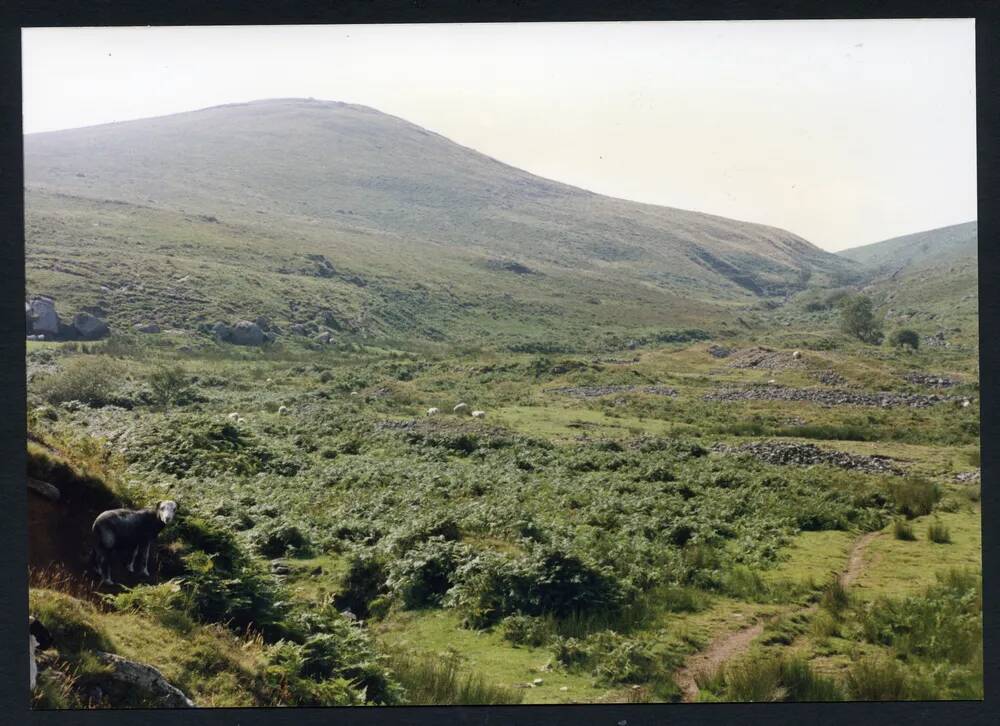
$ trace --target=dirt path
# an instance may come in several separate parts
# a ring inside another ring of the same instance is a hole
[[[699,690],[695,675],[712,673],[733,657],[747,650],[755,639],[762,634],[767,621],[763,620],[750,626],[721,636],[712,642],[703,650],[689,656],[684,665],[674,674],[675,680],[681,691],[683,702],[693,702],[697,697]],[[864,554],[868,545],[882,533],[870,532],[858,538],[853,544],[849,554],[846,568],[839,576],[841,584],[846,587],[853,583],[861,573],[864,565]],[[802,609],[806,611],[816,609],[816,604]]]

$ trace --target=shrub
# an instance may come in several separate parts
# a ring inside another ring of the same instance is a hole
[[[500,628],[503,638],[515,645],[541,646],[547,642],[550,636],[550,630],[544,618],[535,616],[511,615],[501,621]]]
[[[894,522],[893,529],[894,537],[899,540],[908,541],[914,541],[916,538],[912,525],[904,519],[896,519]]]
[[[457,542],[447,541],[441,537],[433,537],[413,547],[405,555],[391,562],[386,582],[387,587],[405,608],[415,608],[440,604],[441,599],[451,586],[453,574],[458,566],[469,559],[470,551],[468,547]]]
[[[149,375],[148,382],[153,402],[162,405],[172,404],[183,405],[193,402],[198,399],[192,388],[192,382],[182,367],[178,365],[172,366],[160,366]]]
[[[895,347],[902,347],[907,346],[914,350],[919,349],[920,337],[918,333],[911,329],[898,329],[892,334],[889,340],[890,344]]]
[[[896,505],[899,512],[903,514],[909,519],[929,514],[942,495],[940,488],[937,484],[921,477],[912,476],[893,480],[889,485],[889,492]]]
[[[371,552],[359,552],[351,557],[342,585],[342,591],[337,594],[335,601],[338,608],[347,608],[360,618],[367,618],[370,614],[370,605],[378,597],[386,593],[387,568],[382,558]]]
[[[850,296],[839,301],[841,313],[841,329],[846,333],[865,343],[877,345],[881,342],[883,337],[881,321],[874,316],[872,299],[864,295]]]
[[[928,525],[927,534],[928,540],[935,543],[944,544],[951,542],[950,532],[949,528],[936,518]]]
[[[588,564],[575,555],[553,546],[541,545],[536,547],[525,557],[511,558],[492,551],[485,551],[458,568],[454,576],[456,584],[449,593],[448,602],[464,612],[467,623],[475,627],[486,627],[506,615],[518,612],[531,615],[551,614],[559,617],[586,611],[615,612],[621,602],[621,592],[617,581],[606,571]]]
[[[308,553],[310,545],[308,538],[300,531],[298,527],[283,520],[269,520],[257,526],[251,535],[250,541],[257,552],[262,556],[270,559],[284,556],[288,554],[303,554]]]
[[[894,660],[884,657],[869,657],[857,662],[849,669],[846,680],[847,689],[852,700],[867,701],[891,701],[906,700],[912,696],[905,669]]]
[[[103,356],[82,356],[69,359],[61,371],[44,376],[33,382],[32,387],[41,397],[50,403],[55,404],[72,401],[77,401],[93,407],[101,407],[114,403],[122,403],[122,385],[125,375],[125,366],[119,361]]]

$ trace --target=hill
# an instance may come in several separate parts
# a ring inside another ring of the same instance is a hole
[[[473,342],[525,340],[551,341],[554,327],[567,339],[692,327],[734,321],[740,308],[811,285],[855,280],[858,264],[824,252],[791,232],[710,215],[613,199],[523,172],[398,118],[359,105],[299,99],[279,99],[227,105],[171,116],[25,136],[25,163],[29,292],[51,294],[71,308],[90,307],[105,311],[118,326],[147,321],[188,329],[199,322],[265,315],[280,324],[321,324],[349,334]]]
[[[961,263],[977,259],[978,222],[972,221],[964,223],[898,237],[837,252],[840,256],[857,262],[875,271],[877,275],[888,275],[946,264]]]
[[[974,346],[978,345],[978,224],[974,221],[895,238],[843,251],[838,254],[866,265],[868,280],[865,291],[870,293],[891,326],[913,327],[927,336],[927,342],[937,344],[957,342]]]

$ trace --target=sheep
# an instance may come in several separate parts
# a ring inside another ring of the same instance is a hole
[[[239,417],[236,422],[237,424],[243,426],[246,422],[246,421],[243,417]]]
[[[238,412],[232,412],[227,415],[227,419],[231,422],[236,422],[239,420],[240,416]]]
[[[177,503],[171,500],[158,502],[157,507],[138,510],[131,510],[123,508],[105,511],[98,515],[92,526],[94,546],[91,552],[91,559],[101,577],[101,584],[114,585],[111,577],[112,563],[111,558],[114,553],[131,552],[127,568],[129,572],[133,572],[139,557],[140,550],[145,551],[141,575],[149,577],[148,566],[150,546],[162,529],[174,518],[177,508]]]
[[[290,412],[289,407],[283,405],[279,407],[278,412],[279,415],[288,415]]]
[[[463,402],[458,404],[453,408],[453,413],[458,414],[465,415],[469,410],[469,405]]]
[[[40,650],[45,650],[52,647],[53,640],[49,632],[40,621],[29,615],[29,671],[30,687],[32,690],[36,687],[37,677],[37,671],[36,652]]]
[[[801,358],[801,354],[802,355],[800,351],[796,350],[792,354],[793,359],[797,360]]]
[[[427,410],[426,415],[428,416],[432,416],[436,415],[440,412],[438,407],[432,407]]]
[[[475,410],[471,412],[471,416],[475,418],[484,418],[485,416],[485,411],[479,410]]]

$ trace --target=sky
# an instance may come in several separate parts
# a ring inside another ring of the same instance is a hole
[[[830,252],[976,218],[974,19],[762,21],[279,26],[23,29],[23,119],[28,133],[148,117],[261,98],[304,97],[360,103],[403,118],[521,169],[611,196],[705,212],[786,228]]]

